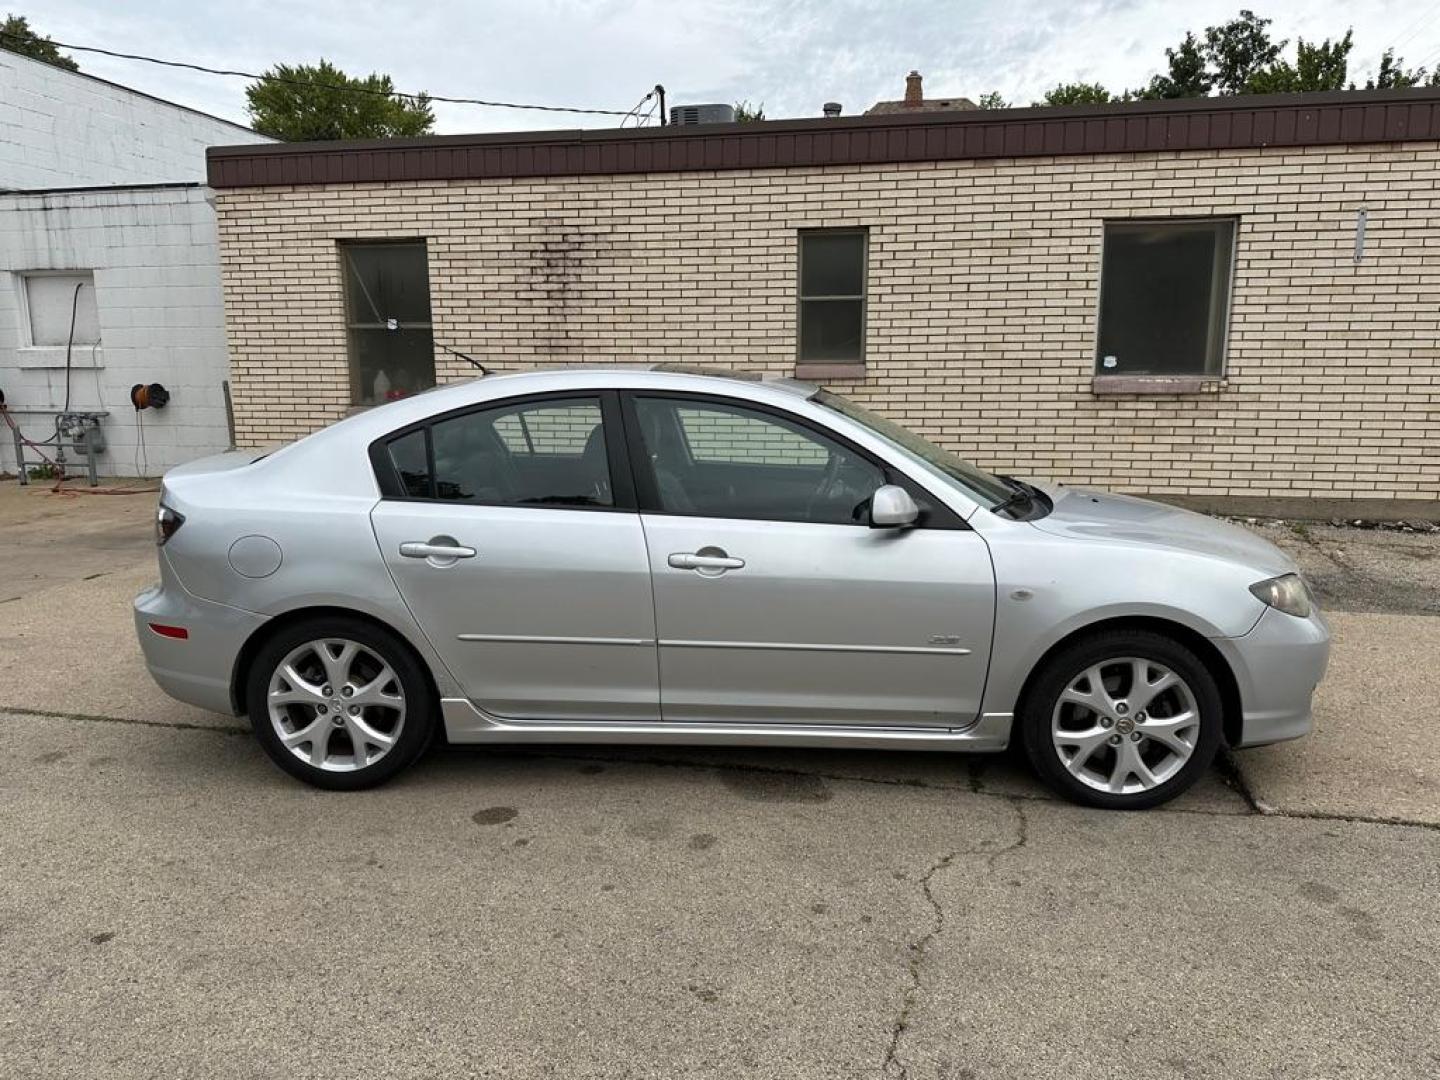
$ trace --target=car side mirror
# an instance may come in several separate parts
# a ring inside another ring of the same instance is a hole
[[[873,528],[898,528],[913,525],[919,517],[919,509],[912,497],[904,488],[894,485],[884,485],[875,491],[870,501],[869,525]]]

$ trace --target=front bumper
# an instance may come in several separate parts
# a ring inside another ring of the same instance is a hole
[[[1330,645],[1330,631],[1317,610],[1303,620],[1269,607],[1254,627],[1242,637],[1215,639],[1214,644],[1222,651],[1236,677],[1242,706],[1242,728],[1237,747],[1250,747],[1297,738],[1307,734],[1312,728],[1312,696],[1327,669]]]
[[[162,581],[139,594],[133,604],[136,632],[149,672],[156,682],[169,696],[214,712],[234,714],[231,686],[237,657],[246,641],[269,617],[195,597],[183,588],[161,553]],[[184,640],[163,636],[152,629],[151,623],[184,628],[188,635]]]

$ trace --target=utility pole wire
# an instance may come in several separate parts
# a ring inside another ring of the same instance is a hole
[[[537,111],[617,116],[626,117],[636,110],[629,111],[519,103],[447,96],[376,90],[364,87],[336,85],[309,80],[293,79],[236,70],[214,68],[188,62],[176,61],[88,46],[50,40],[49,44],[68,50],[98,54],[114,58],[144,62],[162,66],[191,70],[214,75],[237,77],[260,81],[343,92],[367,94],[381,97]],[[0,38],[20,44],[30,39],[23,36],[0,31]]]

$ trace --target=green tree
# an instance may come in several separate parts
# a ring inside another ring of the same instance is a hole
[[[734,108],[736,122],[749,122],[762,121],[766,119],[763,102],[758,105],[753,105],[747,100],[735,103]]]
[[[1003,109],[1009,107],[1008,103],[1004,99],[999,90],[993,90],[980,95],[977,101],[977,107],[981,109]]]
[[[316,65],[276,65],[246,89],[247,108],[253,127],[259,132],[286,141],[408,137],[426,134],[433,128],[434,116],[428,99],[423,93],[414,98],[396,97],[391,77],[373,74],[363,78],[350,77],[323,59]]]
[[[1213,86],[1222,94],[1246,93],[1251,77],[1275,64],[1288,41],[1273,42],[1267,30],[1273,20],[1258,18],[1252,11],[1242,9],[1237,18],[1221,25],[1207,28],[1205,32],[1204,52]]]
[[[1045,94],[1043,102],[1034,103],[1053,106],[1108,103],[1117,99],[1100,83],[1071,83],[1060,84]]]
[[[48,37],[41,36],[31,29],[25,17],[7,14],[4,22],[0,24],[0,48],[71,71],[79,71],[79,65],[70,57],[62,54]]]
[[[1319,45],[1308,43],[1302,38],[1297,41],[1296,61],[1293,65],[1286,60],[1277,60],[1265,69],[1253,73],[1246,82],[1245,93],[1260,93],[1327,91],[1344,89],[1348,70],[1348,57],[1353,45],[1353,32],[1347,30],[1345,36],[1332,43],[1328,38]]]
[[[1205,54],[1200,43],[1193,34],[1187,32],[1185,39],[1175,48],[1166,48],[1168,67],[1167,73],[1155,75],[1148,86],[1135,93],[1135,97],[1145,99],[1174,99],[1206,96],[1210,91],[1213,81],[1207,69]]]
[[[1422,67],[1411,70],[1405,69],[1403,60],[1395,57],[1393,49],[1387,49],[1383,54],[1377,72],[1366,81],[1365,89],[1377,89],[1408,88],[1425,84],[1426,69]],[[1429,85],[1440,85],[1440,67],[1430,78]]]

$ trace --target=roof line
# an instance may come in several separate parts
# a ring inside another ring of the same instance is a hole
[[[242,124],[222,118],[193,107],[176,102],[79,70],[74,71],[8,50],[0,50],[0,56],[7,58],[13,57],[29,63],[34,63],[66,75],[85,79],[126,92],[130,94],[216,122],[249,134],[257,135],[270,141],[274,140]]]
[[[953,111],[625,129],[581,129],[371,140],[210,147],[207,151],[209,183],[217,189],[267,186],[628,174],[859,165],[1187,150],[1204,151],[1440,140],[1440,87],[1128,102],[1103,105]]]
[[[185,181],[183,182],[162,182],[110,185],[95,185],[43,188],[0,188],[0,197],[31,196],[42,196],[66,194],[97,194],[141,191],[203,188],[207,186],[203,181]]]

